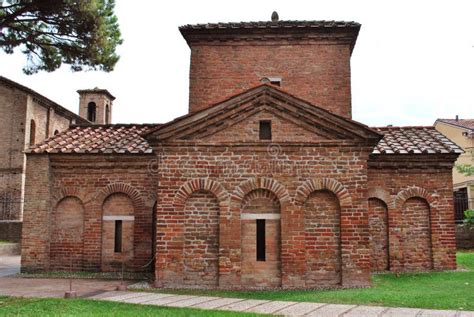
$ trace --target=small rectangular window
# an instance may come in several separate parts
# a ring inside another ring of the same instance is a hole
[[[118,253],[122,252],[122,220],[116,220],[115,222],[115,226],[114,245],[114,252]]]
[[[257,219],[256,222],[256,253],[257,261],[265,261],[266,259],[265,241],[266,241],[265,223],[265,219]]]
[[[272,139],[271,126],[271,121],[267,120],[261,120],[259,126],[259,136],[260,140],[270,140]]]
[[[279,80],[273,80],[269,82],[273,85],[279,87],[281,86],[281,81]]]

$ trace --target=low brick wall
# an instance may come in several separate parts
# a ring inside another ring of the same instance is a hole
[[[456,245],[458,249],[474,249],[474,225],[471,225],[459,224],[457,225],[456,226]]]
[[[4,240],[14,242],[20,242],[21,240],[22,226],[22,222],[20,221],[0,221],[0,240]]]

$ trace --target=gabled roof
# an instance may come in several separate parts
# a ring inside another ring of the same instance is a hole
[[[463,150],[445,136],[439,132],[432,126],[408,126],[404,127],[378,127],[373,129],[384,135],[383,139],[376,146],[372,154],[458,154],[463,153]]]
[[[58,153],[81,154],[147,154],[152,153],[152,149],[146,140],[139,135],[159,126],[159,124],[117,124],[115,125],[102,125],[74,126],[30,148],[26,153]]]
[[[435,124],[438,122],[444,123],[466,129],[473,130],[474,132],[474,119],[437,119],[435,123]]]
[[[13,87],[26,93],[34,97],[41,103],[47,106],[51,107],[58,113],[69,119],[75,119],[77,124],[90,124],[90,122],[84,118],[72,112],[67,109],[44,96],[29,88],[7,78],[0,75],[0,82],[8,86]]]
[[[178,140],[196,140],[227,128],[261,111],[277,112],[282,117],[315,134],[330,140],[356,140],[368,142],[374,144],[383,136],[366,126],[355,121],[342,117],[322,108],[315,106],[284,91],[272,85],[263,84],[236,95],[203,110],[183,116],[147,132],[144,136],[147,140],[161,141]],[[308,140],[309,144],[314,140]]]

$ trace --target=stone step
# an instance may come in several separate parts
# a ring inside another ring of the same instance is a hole
[[[0,256],[13,256],[20,255],[21,253],[21,247],[20,243],[0,243]]]

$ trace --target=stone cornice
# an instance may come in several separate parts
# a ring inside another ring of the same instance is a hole
[[[180,29],[183,36],[190,47],[197,45],[272,45],[299,44],[315,44],[322,41],[326,44],[339,44],[350,45],[352,52],[360,29],[360,24],[356,27],[289,27],[261,28],[257,27],[239,28],[214,28]]]

